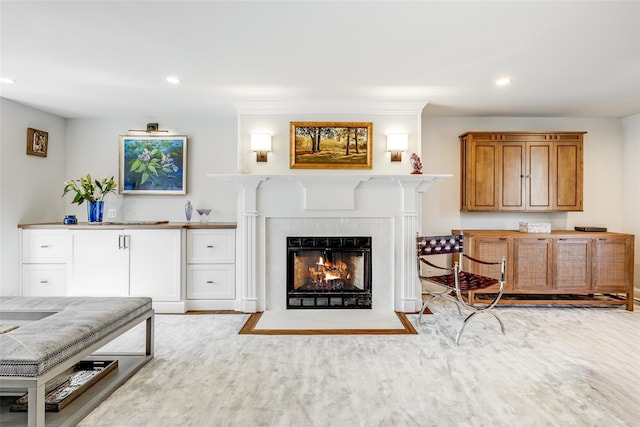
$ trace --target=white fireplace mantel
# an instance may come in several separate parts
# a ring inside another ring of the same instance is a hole
[[[415,269],[415,237],[420,227],[420,197],[432,184],[450,178],[450,174],[387,175],[362,174],[301,174],[282,175],[207,174],[207,176],[233,185],[238,193],[238,256],[237,263],[238,281],[236,305],[239,311],[254,312],[280,308],[280,301],[284,301],[284,291],[280,294],[286,275],[284,250],[279,246],[288,233],[348,235],[369,230],[380,242],[377,253],[379,267],[374,266],[373,278],[374,294],[374,308],[391,309],[404,312],[413,312],[419,309],[421,296]],[[281,256],[273,255],[282,252]]]

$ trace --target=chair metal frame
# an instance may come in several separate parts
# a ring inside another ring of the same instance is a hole
[[[497,305],[504,291],[506,272],[506,258],[502,257],[501,261],[484,261],[470,256],[464,253],[464,242],[463,235],[448,235],[444,236],[418,236],[416,240],[418,276],[422,285],[426,282],[439,286],[443,291],[423,289],[430,297],[423,302],[418,321],[422,325],[424,312],[433,299],[441,297],[455,303],[458,310],[458,315],[462,315],[462,308],[472,311],[464,320],[456,336],[455,342],[458,346],[461,336],[467,324],[478,314],[490,314],[498,321],[502,333],[505,334],[505,329],[502,321],[492,309]],[[460,261],[466,259],[475,263],[487,265],[500,265],[501,277],[497,279],[464,271],[457,259],[452,267],[445,267],[437,265],[425,259],[425,257],[435,255],[452,255],[460,254]],[[488,288],[497,284],[499,288],[493,300],[487,305],[480,307],[468,304],[464,294],[470,291],[476,291]],[[421,264],[440,270],[450,272],[444,275],[436,276],[426,276],[422,274]],[[453,290],[455,294],[451,295]]]

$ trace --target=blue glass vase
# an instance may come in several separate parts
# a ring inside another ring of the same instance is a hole
[[[100,200],[100,201],[87,202],[87,214],[89,223],[101,222],[103,221],[104,201]]]

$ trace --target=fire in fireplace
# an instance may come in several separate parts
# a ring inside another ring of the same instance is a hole
[[[293,309],[316,308],[343,308],[372,309],[371,264],[371,237],[287,237],[287,308]]]

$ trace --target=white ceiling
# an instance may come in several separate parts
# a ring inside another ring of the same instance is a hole
[[[137,115],[154,116],[164,114],[205,115],[232,108],[233,103],[260,102],[427,102],[423,116],[474,116],[623,117],[640,112],[640,1],[356,1],[149,1],[0,1],[0,76],[14,79],[17,84],[0,84],[0,96],[69,118]],[[508,87],[495,87],[494,79],[510,75],[513,83]],[[178,76],[183,83],[173,86],[164,81],[167,75]]]

